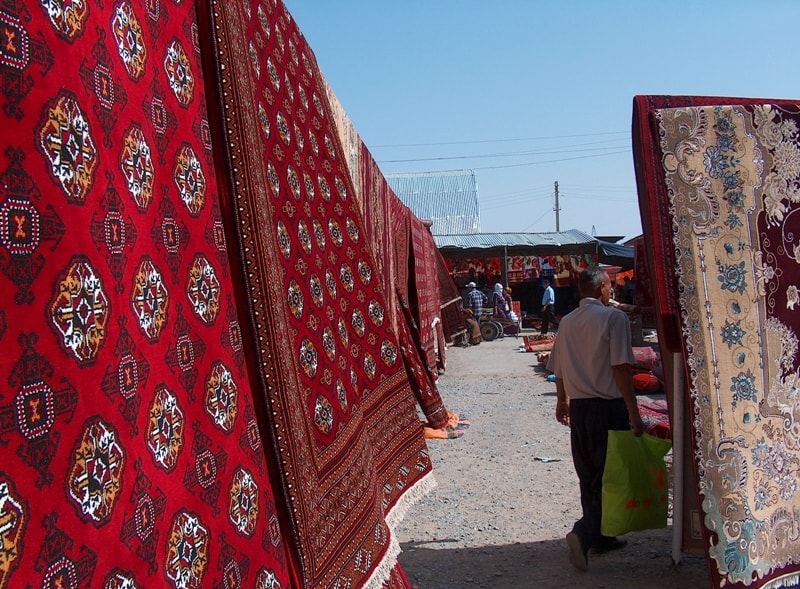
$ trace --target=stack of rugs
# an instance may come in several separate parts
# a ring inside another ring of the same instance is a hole
[[[646,397],[637,397],[637,402],[640,413],[645,426],[645,431],[649,434],[664,439],[672,439],[672,435],[667,401],[664,399],[650,399]]]
[[[381,253],[374,252],[316,59],[281,0],[229,2],[120,2],[110,3],[5,3],[0,10],[1,143],[0,170],[0,400],[2,411],[0,481],[0,587],[215,587],[402,588],[410,585],[397,562],[399,547],[393,528],[411,503],[432,488],[431,463],[416,409],[421,402],[432,423],[443,426],[449,418],[435,390],[416,391],[408,377],[428,368],[435,353],[431,332],[400,337],[399,312],[381,278]],[[410,228],[416,263],[434,264],[424,232]],[[411,309],[429,327],[439,309]],[[433,291],[437,273],[428,268],[425,288]]]
[[[685,366],[694,468],[711,585],[718,588],[793,587],[800,583],[800,484],[800,402],[798,396],[800,321],[800,105],[797,101],[681,96],[639,96],[634,99],[633,132],[635,164],[650,278],[655,301],[662,351],[679,353]]]
[[[525,352],[536,353],[538,361],[546,363],[546,360],[553,348],[555,341],[555,335],[539,334],[535,334],[533,335],[523,335],[523,343]]]

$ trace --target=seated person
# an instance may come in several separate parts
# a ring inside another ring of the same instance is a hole
[[[481,343],[482,339],[479,322],[475,318],[472,310],[467,308],[464,312],[467,325],[467,330],[468,340],[471,345],[477,345]]]

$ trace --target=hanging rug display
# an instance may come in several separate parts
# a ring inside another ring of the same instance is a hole
[[[800,104],[784,101],[679,97],[637,97],[635,101],[634,134],[636,165],[646,240],[653,254],[653,272],[662,324],[681,351],[687,369],[696,474],[710,571],[715,587],[791,587],[799,581],[800,561],[796,531],[800,525],[800,404],[798,396],[800,301]]]

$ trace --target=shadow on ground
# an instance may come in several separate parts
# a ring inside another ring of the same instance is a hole
[[[624,550],[599,556],[590,556],[588,573],[579,573],[569,564],[565,542],[561,540],[470,548],[447,548],[448,543],[457,542],[447,539],[430,542],[409,542],[401,545],[403,551],[399,559],[414,589],[506,589],[547,588],[664,589],[690,589],[708,586],[705,558],[695,555],[683,555],[681,564],[675,566],[668,551],[653,551],[653,538],[637,540],[634,536]]]

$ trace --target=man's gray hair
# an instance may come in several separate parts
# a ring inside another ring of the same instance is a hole
[[[605,270],[597,266],[593,266],[581,272],[579,279],[579,289],[582,296],[587,297],[592,297],[596,295],[598,289],[604,284],[607,274]]]

